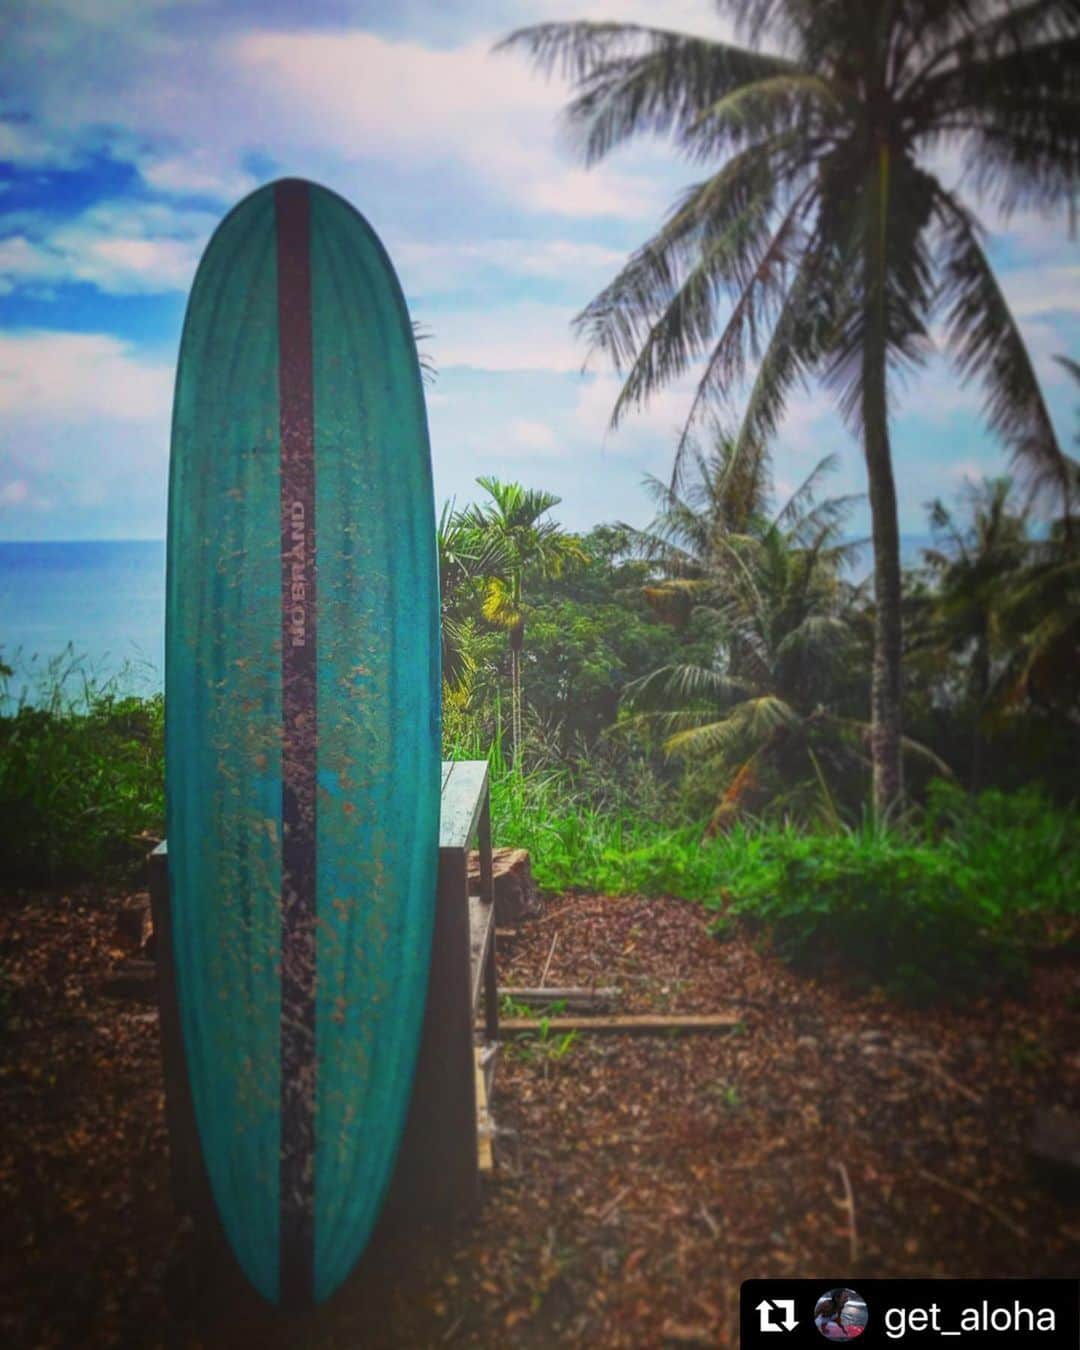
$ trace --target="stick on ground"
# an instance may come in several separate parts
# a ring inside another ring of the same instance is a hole
[[[501,1036],[525,1035],[543,1031],[550,1035],[573,1031],[602,1033],[653,1034],[664,1032],[729,1032],[746,1024],[732,1014],[710,1014],[700,1015],[685,1014],[681,1015],[633,1015],[602,1017],[502,1018],[499,1025]]]
[[[539,983],[541,988],[545,985],[547,977],[552,961],[559,936],[559,931],[557,930],[554,935],[552,940],[547,958]]]
[[[836,1161],[834,1165],[840,1174],[844,1188],[846,1200],[846,1205],[849,1215],[849,1259],[852,1266],[857,1262],[859,1246],[855,1204],[854,1196],[847,1168],[843,1162]]]
[[[939,1186],[960,1196],[988,1213],[1025,1242],[1029,1236],[1028,1231],[997,1206],[979,1196],[976,1192],[949,1181],[922,1167],[915,1167],[917,1174]]]

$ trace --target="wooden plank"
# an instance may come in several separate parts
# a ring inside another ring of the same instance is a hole
[[[478,1046],[475,1050],[474,1062],[475,1068],[475,1086],[477,1109],[477,1151],[478,1169],[481,1174],[494,1170],[492,1142],[493,1129],[491,1117],[488,1108],[488,1085],[484,1066],[482,1060],[483,1048]]]
[[[487,794],[488,766],[486,761],[453,761],[443,786],[440,828],[440,848],[455,848],[466,849],[478,827],[481,810]]]
[[[453,848],[440,851],[438,897],[427,1004],[409,1114],[386,1207],[388,1225],[406,1230],[421,1217],[443,1221],[458,1213],[474,1211],[479,1203],[474,1049],[472,1026],[475,1004],[469,1004],[469,914],[465,852]]]
[[[608,1017],[553,1017],[545,1019],[523,1018],[500,1018],[500,1033],[505,1036],[532,1034],[546,1027],[548,1036],[573,1031],[603,1033],[652,1034],[670,1031],[699,1032],[729,1032],[743,1023],[732,1013],[698,1015],[631,1015]]]
[[[485,977],[485,967],[491,946],[494,941],[494,906],[479,897],[469,896],[468,903],[470,942],[470,985],[473,1013],[478,1008]]]

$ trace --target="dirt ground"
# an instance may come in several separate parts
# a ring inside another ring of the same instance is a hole
[[[499,953],[501,983],[536,986],[547,962],[549,985],[618,985],[621,1012],[733,1012],[738,1025],[724,1034],[550,1036],[512,1044],[504,1052],[495,1087],[496,1159],[479,1220],[451,1235],[416,1234],[378,1244],[355,1281],[312,1319],[286,1326],[240,1313],[193,1273],[191,1235],[174,1217],[169,1194],[156,1014],[151,1007],[104,996],[101,982],[132,953],[115,928],[122,897],[84,893],[8,896],[0,905],[0,1337],[4,1346],[499,1346],[736,1346],[739,1284],[750,1276],[1074,1276],[1080,1267],[1080,1211],[1062,1190],[1032,1172],[1025,1153],[1032,1112],[1040,1102],[1080,1106],[1080,964],[1040,968],[1026,1002],[985,1003],[966,1012],[914,1011],[792,974],[743,933],[723,943],[709,936],[701,909],[681,902],[581,895],[553,897]]]

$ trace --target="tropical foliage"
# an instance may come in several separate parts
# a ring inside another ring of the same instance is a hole
[[[473,507],[459,523],[475,553],[488,559],[482,602],[483,617],[507,633],[511,678],[511,740],[514,759],[518,758],[522,737],[522,655],[529,610],[525,594],[525,579],[528,572],[540,577],[559,576],[568,566],[586,559],[578,541],[564,533],[547,514],[561,499],[548,492],[526,489],[515,483],[504,483],[494,477],[482,477],[477,480],[491,500]]]
[[[706,662],[678,661],[651,673],[630,687],[628,725],[660,728],[666,751],[696,765],[697,775],[720,790],[709,828],[714,830],[767,786],[774,801],[812,769],[821,774],[819,754],[842,768],[852,761],[848,726],[836,713],[854,643],[848,619],[853,590],[843,579],[843,565],[857,546],[841,538],[849,500],[815,495],[833,460],[824,458],[780,509],[770,513],[760,455],[749,455],[733,441],[719,437],[709,458],[694,452],[695,474],[680,492],[654,479],[648,483],[660,509],[652,528],[636,537],[639,548],[660,567],[662,576],[645,592],[656,612],[678,628],[695,616],[711,640]]]
[[[678,200],[662,227],[578,316],[579,328],[625,377],[613,421],[703,361],[686,426],[717,396],[727,396],[754,370],[740,438],[753,444],[775,434],[791,389],[810,374],[824,376],[864,447],[873,527],[875,605],[872,708],[875,803],[881,811],[901,795],[902,606],[900,545],[889,424],[895,374],[926,361],[935,319],[960,376],[982,380],[989,424],[1009,446],[1016,471],[1036,489],[1066,501],[1076,478],[1056,436],[1022,335],[989,264],[973,206],[935,171],[935,156],[949,148],[978,169],[969,179],[976,201],[1003,209],[1070,203],[1080,167],[1080,11],[1071,0],[1031,0],[1017,6],[954,0],[812,0],[722,0],[718,7],[750,41],[748,47],[628,23],[549,23],[513,33],[505,45],[526,49],[542,69],[567,75],[576,93],[566,113],[591,164],[640,134],[663,134],[707,174]],[[686,430],[675,463],[676,486],[686,444]]]

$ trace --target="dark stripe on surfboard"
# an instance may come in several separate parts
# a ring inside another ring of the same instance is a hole
[[[309,1306],[314,1296],[314,1244],[316,895],[316,630],[315,625],[316,547],[309,196],[306,183],[287,179],[276,186],[280,434],[280,490],[282,545],[282,693],[281,1052],[280,1287],[283,1305]]]

